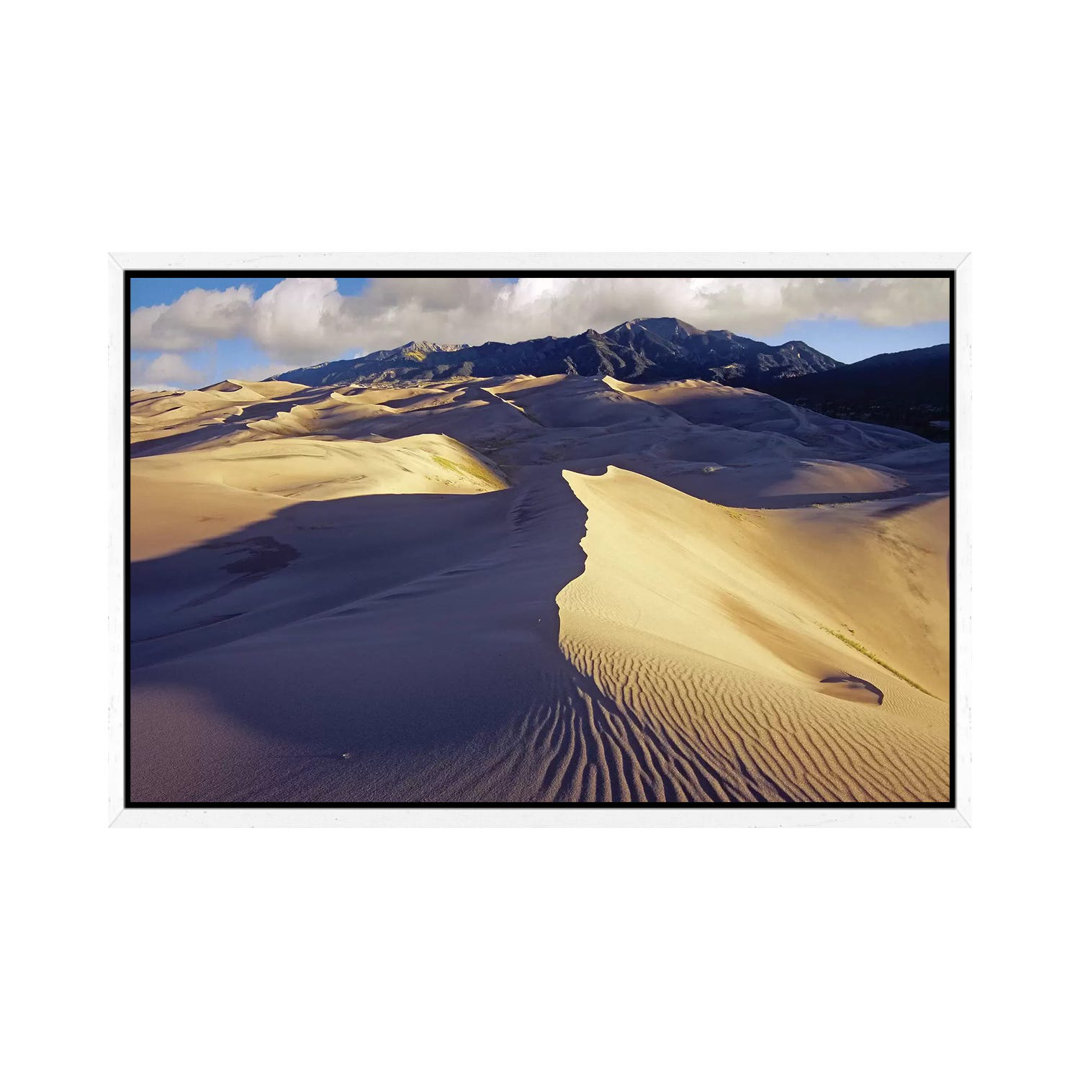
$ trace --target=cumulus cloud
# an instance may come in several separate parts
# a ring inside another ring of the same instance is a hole
[[[131,313],[131,347],[137,350],[192,350],[219,340],[247,335],[254,301],[253,291],[247,285],[220,290],[190,289],[173,303],[139,308]]]
[[[248,337],[276,364],[304,365],[396,346],[413,339],[476,345],[490,340],[511,342],[550,335],[571,335],[590,328],[602,331],[634,317],[675,316],[704,329],[727,329],[752,336],[771,337],[792,321],[823,318],[852,319],[869,326],[896,328],[948,318],[948,288],[945,279],[891,278],[640,278],[524,278],[514,283],[484,278],[375,278],[359,296],[343,296],[332,278],[292,278],[281,281],[257,300],[248,286],[219,290],[191,289],[172,304],[141,308],[132,312],[132,348],[184,352],[227,338]]]
[[[333,357],[356,347],[355,343],[365,335],[362,320],[349,317],[346,310],[346,299],[339,293],[335,279],[317,278],[297,278],[283,280],[260,298],[251,308],[248,336],[270,356],[297,362],[316,362]]]

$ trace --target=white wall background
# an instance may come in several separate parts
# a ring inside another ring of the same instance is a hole
[[[1076,288],[1071,40],[1056,4],[907,3],[609,4],[206,4],[103,3],[21,6],[6,20],[4,213],[5,675],[6,970],[12,991],[5,1048],[18,1077],[182,1078],[815,1076],[892,1078],[1063,1074],[1076,939],[1066,883],[1075,850],[1075,561]],[[975,424],[972,502],[975,531],[975,827],[970,830],[325,830],[106,830],[106,472],[116,459],[105,421],[106,251],[111,251],[963,251],[975,251]]]

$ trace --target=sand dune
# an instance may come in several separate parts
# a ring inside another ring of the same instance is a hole
[[[903,432],[828,419],[754,392],[689,381],[645,386],[605,379],[555,376],[455,381],[406,387],[225,383],[181,394],[132,394],[132,795],[145,801],[649,801],[702,802],[941,801],[949,797],[948,449]]]
[[[496,466],[460,443],[441,435],[423,435],[380,442],[357,440],[335,442],[306,437],[288,439],[286,454],[278,441],[243,442],[136,460],[132,464],[132,551],[135,558],[176,550],[269,517],[294,501],[323,501],[367,495],[455,492],[465,494],[497,490],[507,485]]]
[[[896,543],[911,557],[895,569],[902,586],[945,577],[946,554],[919,547],[921,520],[880,527],[866,513],[827,523],[828,566],[811,559],[801,537],[821,532],[821,514],[813,511],[741,512],[695,500],[633,473],[610,470],[602,478],[568,475],[570,486],[588,509],[585,571],[559,594],[561,649],[597,688],[613,731],[665,734],[668,758],[677,756],[687,795],[743,790],[745,797],[817,798],[902,800],[943,798],[947,776],[941,767],[947,711],[944,701],[911,684],[908,673],[885,667],[836,635],[840,623],[852,641],[885,651],[947,698],[947,672],[935,662],[937,652],[947,652],[947,609],[916,597],[904,605],[891,604],[884,622],[878,606],[885,589],[876,583],[864,589],[849,568],[886,562],[880,549]],[[936,632],[930,647],[902,648],[932,625]],[[646,760],[632,759],[636,776],[648,773]],[[786,766],[779,774],[774,767],[779,755]]]

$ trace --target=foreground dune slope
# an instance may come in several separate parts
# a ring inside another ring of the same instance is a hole
[[[371,388],[229,383],[179,395],[133,395],[131,629],[131,797],[148,802],[930,802],[948,799],[948,450],[901,432],[829,420],[760,395],[694,382],[641,387],[600,379],[557,376]]]

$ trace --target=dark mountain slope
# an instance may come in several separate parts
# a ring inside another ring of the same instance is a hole
[[[950,345],[942,344],[925,348],[872,356],[853,364],[775,384],[768,392],[786,401],[831,416],[903,428],[939,440],[947,436],[952,413],[952,375]]]

